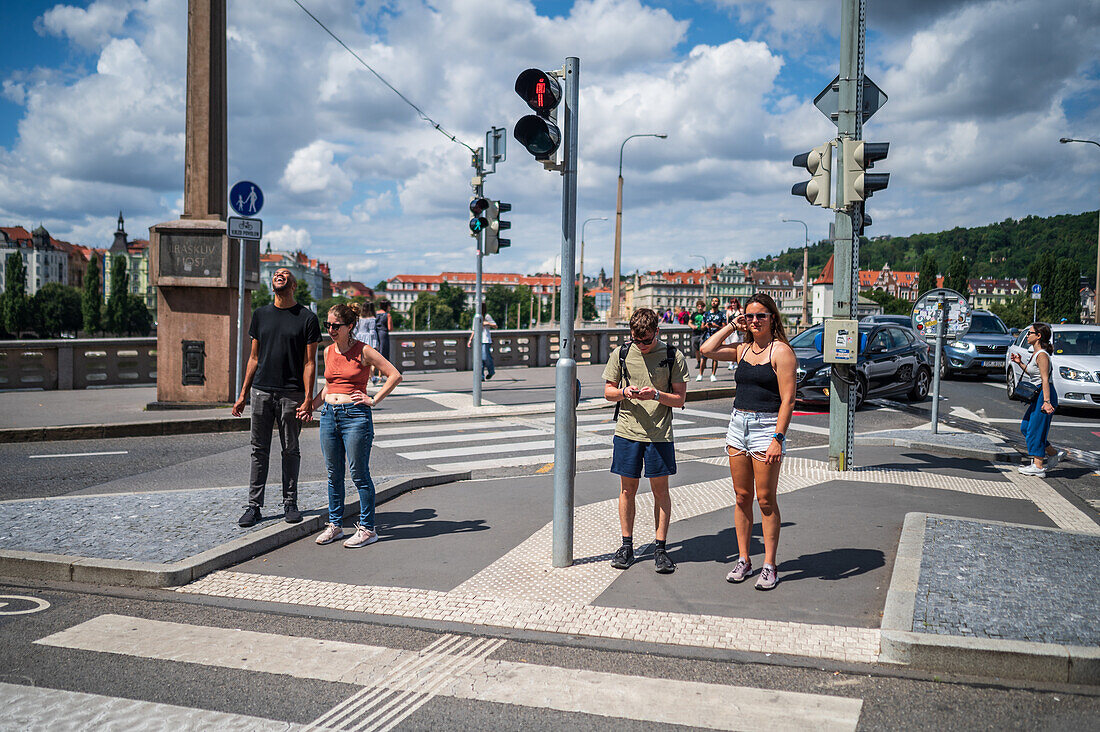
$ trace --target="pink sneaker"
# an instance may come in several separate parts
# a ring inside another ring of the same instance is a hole
[[[343,538],[344,534],[342,528],[332,523],[328,523],[323,532],[319,535],[315,541],[317,545],[326,545]]]
[[[355,534],[343,543],[344,548],[357,548],[369,545],[377,541],[379,537],[375,531],[356,525],[357,530]]]

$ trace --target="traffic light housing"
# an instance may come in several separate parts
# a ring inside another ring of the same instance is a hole
[[[473,197],[470,202],[469,207],[472,217],[469,222],[470,234],[472,237],[476,237],[483,231],[487,230],[489,223],[488,219],[485,215],[490,207],[490,201],[483,197]]]
[[[486,213],[486,217],[488,224],[485,230],[484,254],[498,254],[499,249],[509,247],[511,243],[509,239],[499,237],[500,232],[511,229],[511,222],[500,220],[500,214],[510,211],[513,207],[509,203],[489,201],[489,207]]]
[[[516,124],[513,133],[516,140],[539,161],[553,161],[561,142],[562,134],[557,124],[556,110],[563,97],[560,83],[553,75],[538,69],[527,69],[518,76],[515,86],[515,91],[535,113],[524,116]]]
[[[812,204],[826,208],[830,208],[831,194],[831,180],[832,152],[833,140],[804,153],[795,156],[792,162],[794,166],[806,169],[811,175],[811,179],[794,185],[791,190],[792,195],[804,197]]]
[[[844,170],[844,187],[843,208],[864,201],[878,191],[888,187],[890,173],[867,173],[866,170],[873,168],[875,162],[885,159],[889,151],[889,143],[875,143],[858,140],[845,140],[842,146]]]

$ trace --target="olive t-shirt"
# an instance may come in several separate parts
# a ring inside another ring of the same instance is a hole
[[[642,354],[637,346],[631,346],[627,352],[626,362],[627,380],[621,387],[631,386],[640,387],[651,386],[664,393],[672,393],[672,383],[686,383],[688,379],[688,364],[680,349],[673,349],[674,363],[670,366],[666,364],[667,348],[665,343],[658,340],[647,354]],[[621,403],[620,415],[615,430],[615,435],[639,442],[673,442],[673,409],[654,400],[624,399]],[[604,381],[621,383],[619,346],[611,353],[603,374]]]
[[[249,333],[250,337],[258,342],[259,361],[253,382],[254,387],[265,390],[286,390],[304,392],[303,375],[306,345],[321,342],[318,319],[312,311],[297,302],[293,307],[283,309],[270,304],[257,308],[253,313]]]

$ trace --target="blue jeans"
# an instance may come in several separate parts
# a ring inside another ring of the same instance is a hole
[[[367,406],[351,404],[332,405],[326,403],[322,409],[320,421],[320,440],[328,476],[329,522],[341,527],[343,522],[345,487],[345,458],[359,495],[360,513],[358,525],[373,530],[375,518],[375,488],[369,472],[369,460],[374,434],[371,410]]]
[[[1026,439],[1027,453],[1029,457],[1045,457],[1048,443],[1047,438],[1053,415],[1044,413],[1041,409],[1043,400],[1041,390],[1038,397],[1028,405],[1021,423],[1021,431]],[[1051,404],[1056,408],[1058,403],[1056,391],[1051,383],[1049,387]]]
[[[487,377],[490,378],[495,374],[494,364],[492,354],[492,343],[482,343],[482,362],[483,376],[485,371],[487,371]]]

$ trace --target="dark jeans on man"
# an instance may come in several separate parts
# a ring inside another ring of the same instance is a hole
[[[297,501],[297,493],[300,461],[299,436],[301,425],[295,412],[305,399],[304,391],[270,391],[253,388],[251,392],[251,436],[252,454],[249,493],[249,506],[264,506],[264,496],[268,473],[271,443],[274,426],[278,426],[281,447],[283,504]]]

